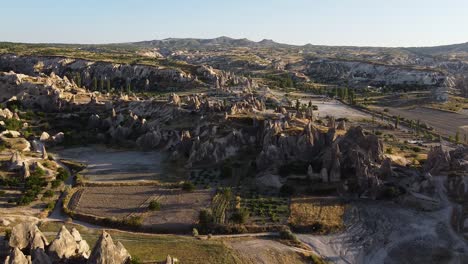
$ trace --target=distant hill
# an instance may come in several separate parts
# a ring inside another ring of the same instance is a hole
[[[441,55],[445,54],[462,53],[468,53],[468,42],[466,43],[447,45],[428,47],[419,47],[405,48],[408,50],[416,53],[430,55]]]
[[[236,39],[224,36],[216,38],[210,39],[188,38],[169,38],[161,40],[153,40],[136,42],[130,43],[138,46],[151,47],[160,47],[183,48],[189,48],[212,47],[259,47],[263,46],[268,47],[278,47],[282,46],[287,47],[291,47],[294,45],[281,44],[273,41],[265,39],[261,41],[257,42],[244,38],[240,39]]]

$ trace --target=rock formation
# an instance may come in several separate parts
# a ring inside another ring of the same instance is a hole
[[[103,264],[112,263],[121,264],[128,263],[131,258],[127,251],[119,241],[116,246],[111,237],[107,232],[103,231],[95,246],[92,251],[88,261],[89,264]]]
[[[14,248],[6,258],[4,263],[7,264],[31,264],[31,258],[24,255],[22,251],[17,248]]]
[[[34,223],[27,223],[25,222],[17,225],[13,228],[9,242],[11,249],[11,253],[7,258],[5,263],[12,264],[29,264],[33,263],[41,264],[64,263],[88,263],[93,264],[98,263],[105,264],[109,263],[118,264],[128,264],[131,258],[124,246],[119,241],[115,245],[109,234],[104,231],[90,254],[89,246],[85,240],[83,240],[77,229],[73,228],[71,232],[63,225],[61,229],[54,240],[49,244],[44,236]],[[26,256],[22,251],[30,252],[31,256]]]

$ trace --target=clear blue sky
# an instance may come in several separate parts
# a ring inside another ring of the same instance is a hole
[[[307,44],[379,46],[426,46],[468,42],[468,0],[230,0],[126,0],[2,0],[0,6],[0,41],[72,43],[103,43],[126,42],[177,37],[211,38],[224,35],[236,38],[248,38],[257,41],[266,38],[285,43],[296,44]]]

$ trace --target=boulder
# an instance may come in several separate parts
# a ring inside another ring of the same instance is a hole
[[[39,140],[43,142],[45,142],[49,140],[50,139],[50,135],[46,132],[42,132],[42,133]]]

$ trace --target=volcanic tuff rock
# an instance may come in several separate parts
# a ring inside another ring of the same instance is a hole
[[[22,251],[17,248],[14,248],[6,258],[4,263],[7,264],[31,264],[31,259],[29,256],[27,257],[24,255]]]
[[[24,222],[13,227],[11,235],[9,242],[9,246],[13,248],[19,248],[20,250],[27,249],[31,249],[39,248],[44,249],[48,244],[46,237],[42,233],[37,227],[34,223]]]
[[[49,246],[44,236],[34,223],[22,223],[15,226],[12,230],[11,236],[9,244],[12,250],[5,263],[12,264],[30,264],[32,259],[32,263],[42,264],[57,263],[68,263],[68,261],[75,263],[106,264],[110,263],[115,264],[124,264],[129,262],[131,258],[128,252],[120,242],[114,244],[110,235],[104,232],[94,247],[91,256],[89,246],[85,240],[83,240],[78,230],[74,228],[70,233],[64,225]],[[31,252],[31,256],[25,256],[21,250],[26,250],[26,252]]]
[[[431,148],[426,161],[424,165],[424,169],[426,172],[430,172],[432,174],[437,174],[442,171],[449,169],[450,159],[450,154],[446,151],[443,150],[442,146],[436,146],[432,148]]]
[[[57,262],[63,259],[67,259],[78,256],[78,251],[79,253],[78,246],[79,245],[76,241],[75,238],[68,230],[64,225],[58,233],[57,236],[51,243],[48,248],[47,252],[50,258],[55,262]],[[76,234],[79,231],[75,231],[75,235],[81,237],[79,234],[80,233]],[[86,254],[88,252],[80,252]]]
[[[110,263],[121,264],[128,263],[131,258],[127,251],[119,241],[116,246],[113,241],[111,237],[107,232],[103,231],[94,248],[89,258],[88,263],[91,264],[106,264]]]

